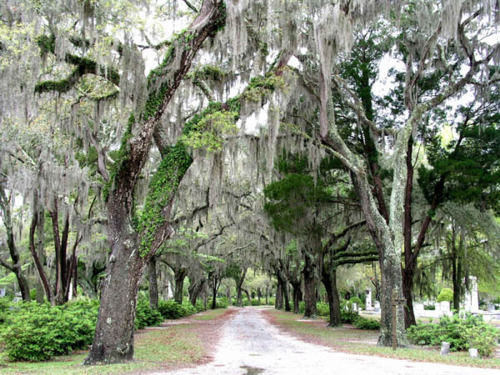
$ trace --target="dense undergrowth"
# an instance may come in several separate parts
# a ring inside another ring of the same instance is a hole
[[[86,298],[81,298],[59,306],[53,306],[48,303],[42,304],[34,302],[11,302],[5,299],[0,299],[0,345],[5,355],[12,361],[45,361],[57,356],[69,354],[77,350],[86,349],[92,344],[99,307],[99,301]],[[150,308],[149,301],[144,298],[139,298],[136,311],[135,328],[140,329],[151,326],[157,326],[167,319],[176,319],[192,315],[206,309],[200,301],[194,307],[187,301],[180,304],[174,301],[160,301],[158,310]],[[223,303],[217,303],[218,307],[228,307]]]

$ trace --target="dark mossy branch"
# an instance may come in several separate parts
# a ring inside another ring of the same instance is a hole
[[[35,85],[35,93],[42,93],[55,91],[61,93],[67,92],[74,87],[74,86],[83,75],[88,74],[92,74],[100,76],[108,80],[115,85],[119,85],[120,80],[120,76],[117,70],[113,68],[110,68],[97,64],[94,60],[67,53],[64,59],[65,62],[75,67],[69,76],[60,80],[50,80],[41,82]],[[40,35],[36,41],[42,56],[55,53],[55,37],[53,34],[49,36],[45,35]]]

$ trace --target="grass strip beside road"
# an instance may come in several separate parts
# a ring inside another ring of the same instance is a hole
[[[415,347],[400,349],[394,351],[390,348],[377,346],[378,331],[369,331],[356,329],[349,325],[333,328],[327,327],[327,323],[324,319],[310,320],[302,320],[302,316],[288,312],[273,310],[268,310],[263,313],[270,322],[286,332],[298,337],[304,341],[329,347],[335,350],[353,354],[370,355],[382,357],[415,361],[440,363],[453,365],[500,369],[500,358],[470,358],[467,352],[453,352],[446,356],[440,356],[440,348]]]

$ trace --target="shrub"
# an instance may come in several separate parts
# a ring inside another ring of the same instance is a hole
[[[437,298],[437,302],[440,302],[438,303],[445,301],[452,302],[453,300],[453,293],[452,289],[448,288],[443,288],[439,294]]]
[[[269,297],[268,300],[268,305],[274,306],[275,304],[275,297]]]
[[[356,303],[357,307],[360,308],[364,308],[364,304],[360,298],[356,296],[349,298],[349,302],[352,304]]]
[[[412,326],[408,329],[408,337],[411,342],[420,345],[427,345],[438,346],[444,341],[450,342],[450,350],[466,350],[474,346],[482,356],[487,356],[491,355],[499,336],[499,330],[485,323],[481,315],[475,316],[468,313],[464,318],[456,314],[452,317],[441,317],[439,324],[428,324]]]
[[[373,319],[369,319],[358,316],[358,318],[353,321],[353,324],[356,328],[364,330],[379,330],[380,328],[380,322],[377,320]]]
[[[53,307],[49,304],[25,303],[16,304],[13,311],[7,314],[5,327],[0,338],[6,344],[4,350],[10,360],[45,361],[57,355],[69,354],[74,350],[85,348],[92,343],[98,311],[98,302],[85,299],[69,303],[65,305]]]
[[[227,308],[229,305],[228,298],[226,297],[219,297],[221,298],[216,298],[216,307],[217,309],[222,308]],[[211,300],[210,302],[210,307],[211,305]]]
[[[251,300],[251,305],[254,306],[260,306],[261,304],[258,299],[255,299],[255,298]]]
[[[139,299],[137,303],[136,312],[136,316],[134,324],[135,324],[135,329],[142,329],[149,326],[157,326],[161,324],[164,320],[162,314],[158,311],[154,309],[150,308],[149,301],[145,299]]]
[[[352,309],[352,305],[350,301],[342,301],[341,304],[341,319],[342,323],[347,324],[352,324],[359,316],[358,312]]]
[[[429,311],[433,310],[432,311],[436,309],[435,305],[424,305],[424,310],[429,310]]]
[[[169,301],[159,301],[159,311],[164,319],[178,319],[184,316],[185,316],[185,311],[182,306],[176,302],[172,300],[167,300]]]
[[[318,316],[325,317],[329,317],[329,304],[324,302],[318,302],[316,308],[317,306],[317,312]]]

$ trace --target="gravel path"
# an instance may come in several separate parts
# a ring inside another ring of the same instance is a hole
[[[151,375],[204,375],[208,374],[235,375],[277,374],[290,375],[324,375],[342,374],[358,375],[500,375],[500,370],[471,368],[429,363],[422,363],[368,356],[354,355],[336,352],[326,347],[303,342],[289,335],[283,333],[264,319],[259,309],[246,308],[240,310],[225,324],[223,334],[216,351],[214,361],[208,364],[197,367],[169,372],[158,372]]]

